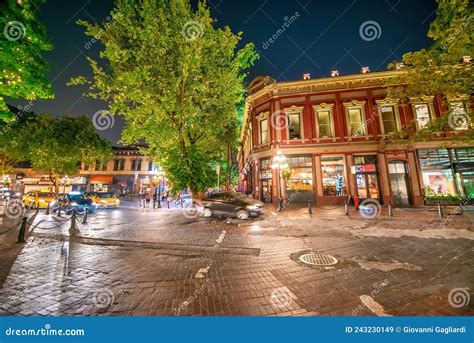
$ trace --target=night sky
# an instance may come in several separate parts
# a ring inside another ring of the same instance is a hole
[[[243,31],[243,43],[253,41],[261,56],[249,73],[248,81],[259,75],[268,75],[280,81],[300,79],[304,73],[311,73],[311,78],[328,76],[331,69],[338,69],[341,74],[359,73],[361,66],[370,66],[372,71],[385,70],[388,63],[401,58],[404,53],[430,46],[431,42],[426,36],[429,25],[435,16],[436,4],[434,0],[334,0],[330,1],[314,0],[210,0],[208,4],[219,26],[229,25],[233,32]],[[40,18],[46,25],[49,37],[55,49],[45,55],[51,67],[48,76],[53,85],[55,100],[35,100],[32,110],[37,113],[49,113],[55,115],[66,113],[73,115],[87,114],[91,117],[96,111],[107,109],[104,102],[82,97],[85,88],[65,85],[72,76],[92,74],[85,57],[90,56],[97,59],[102,46],[98,43],[89,44],[90,38],[84,34],[84,28],[76,24],[77,18],[103,23],[113,6],[113,0],[48,0],[40,9]],[[120,118],[116,118],[114,127],[98,133],[114,142],[119,139],[123,122]],[[368,30],[364,40],[360,34],[360,26],[367,21],[375,22],[380,28],[373,37]],[[292,23],[272,44],[268,43],[269,38],[293,15]],[[17,106],[26,105],[25,101],[12,101]]]

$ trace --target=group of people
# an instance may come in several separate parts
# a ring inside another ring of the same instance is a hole
[[[150,207],[151,203],[154,209],[156,206],[157,201],[160,200],[160,202],[164,202],[166,201],[169,205],[170,198],[170,194],[169,190],[167,190],[162,192],[159,194],[155,191],[152,196],[151,192],[141,193],[139,196],[140,203],[142,203],[144,208],[145,207]]]

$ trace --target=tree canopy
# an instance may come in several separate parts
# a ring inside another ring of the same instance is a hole
[[[0,40],[0,70],[1,74],[0,91],[0,120],[7,121],[13,118],[14,114],[8,108],[5,101],[5,97],[10,97],[16,99],[20,98],[29,100],[52,98],[53,94],[50,83],[46,77],[49,66],[42,55],[44,51],[52,50],[52,45],[47,39],[45,26],[37,19],[37,9],[45,0],[5,0],[0,3],[0,26],[3,30],[3,36]]]
[[[89,96],[109,100],[111,113],[123,115],[126,123],[122,136],[123,143],[135,143],[145,140],[149,147],[145,152],[162,165],[173,185],[178,189],[190,188],[194,191],[202,190],[211,185],[215,176],[215,164],[224,159],[229,160],[229,146],[234,146],[239,126],[237,114],[237,108],[244,95],[244,70],[253,64],[258,56],[251,43],[238,50],[242,33],[234,34],[229,27],[217,28],[207,7],[200,1],[195,12],[187,0],[144,0],[139,2],[123,0],[118,0],[112,14],[113,24],[98,25],[80,21],[81,25],[85,26],[87,35],[97,37],[106,48],[100,53],[107,67],[100,66],[102,62],[89,59],[94,78],[76,77],[70,84],[90,84]]]

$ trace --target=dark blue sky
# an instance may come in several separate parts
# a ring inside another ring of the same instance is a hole
[[[268,75],[280,81],[300,79],[304,73],[311,73],[312,78],[327,76],[332,69],[337,69],[343,74],[358,73],[361,66],[370,66],[371,70],[384,70],[389,62],[400,58],[405,52],[427,47],[432,43],[426,36],[429,25],[435,16],[436,4],[434,0],[334,0],[330,1],[314,0],[213,0],[208,2],[218,26],[229,25],[234,32],[244,31],[243,42],[254,42],[257,49],[261,54],[261,58],[250,71],[249,80],[258,75]],[[49,0],[40,7],[40,17],[46,25],[49,37],[56,48],[45,55],[51,66],[48,77],[52,83],[56,97],[52,100],[34,100],[33,111],[55,114],[68,113],[73,115],[86,114],[92,117],[95,111],[107,109],[103,102],[83,97],[84,88],[65,85],[71,77],[79,75],[90,75],[90,69],[86,60],[87,55],[98,59],[98,53],[102,48],[98,42],[89,46],[90,37],[84,35],[84,29],[74,22],[78,19],[99,22],[104,22],[113,5],[113,0]],[[123,122],[118,117],[113,128],[99,132],[105,137],[115,142],[119,139]],[[279,35],[274,43],[268,44],[269,40],[285,22],[285,18],[293,17],[292,22],[283,34]],[[360,27],[366,22],[375,29],[375,36],[370,35],[370,30],[366,31],[368,35],[361,37]],[[23,101],[15,101],[15,105],[24,105]]]

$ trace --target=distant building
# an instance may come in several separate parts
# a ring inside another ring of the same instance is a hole
[[[470,96],[447,97],[440,94],[411,99],[411,103],[402,103],[394,99],[387,98],[387,89],[383,86],[400,71],[366,72],[360,74],[343,76],[333,72],[333,77],[285,82],[277,82],[269,77],[258,77],[250,83],[246,100],[241,137],[241,147],[238,158],[240,190],[266,202],[276,202],[279,197],[280,187],[277,170],[272,169],[272,160],[278,149],[285,155],[289,174],[281,184],[282,196],[293,203],[340,204],[349,196],[376,199],[380,202],[406,206],[424,204],[424,194],[441,195],[474,196],[474,147],[464,143],[455,143],[451,138],[467,128],[463,120],[457,120],[451,131],[433,134],[432,139],[408,145],[402,142],[407,138],[401,131],[411,123],[415,124],[414,130],[421,130],[431,118],[438,118],[450,112],[467,122],[472,119],[472,100]]]

